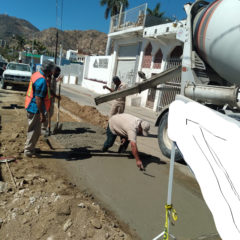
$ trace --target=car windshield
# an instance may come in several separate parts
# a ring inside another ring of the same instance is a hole
[[[29,65],[21,64],[13,63],[9,63],[7,67],[7,69],[12,70],[27,71],[31,72],[30,71],[30,67]]]

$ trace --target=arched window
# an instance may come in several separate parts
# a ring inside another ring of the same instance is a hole
[[[162,59],[163,55],[161,49],[159,49],[155,55],[153,68],[158,69],[162,68],[161,67]]]
[[[151,67],[152,57],[151,53],[152,51],[152,46],[150,42],[145,49],[144,55],[142,63],[142,68],[149,68]]]
[[[182,46],[176,46],[173,50],[170,55],[170,58],[180,58],[182,56],[183,50]]]

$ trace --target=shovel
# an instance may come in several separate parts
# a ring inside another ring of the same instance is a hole
[[[53,134],[55,134],[59,131],[60,131],[62,126],[61,125],[60,123],[59,125],[59,120],[60,106],[60,99],[59,97],[58,99],[57,114],[57,121],[55,126],[53,130]],[[60,97],[61,95],[60,96],[61,92],[61,80],[59,83],[58,96]]]

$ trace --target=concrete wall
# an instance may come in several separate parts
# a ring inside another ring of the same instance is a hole
[[[112,57],[113,56],[90,56],[85,59],[85,64],[83,76],[82,86],[100,94],[109,93],[109,91],[105,89],[104,91],[103,87],[105,85],[109,85],[107,86],[111,87],[113,67],[112,62],[113,64]]]
[[[139,57],[140,57],[142,41],[141,33],[140,32],[138,37],[134,36],[129,36],[126,38],[115,39],[114,42],[114,54],[113,52],[114,58],[113,56],[114,62],[114,70],[113,75],[117,75],[119,74],[119,70],[121,70],[121,76],[125,76],[123,80],[129,87],[135,84],[137,76]],[[129,105],[140,106],[140,99],[137,94],[133,94],[135,95],[128,96],[126,99],[126,105]],[[125,68],[125,73],[124,70],[123,65],[124,62],[129,64],[129,66]],[[131,79],[127,79],[127,75],[132,75]],[[118,63],[120,64],[118,67]],[[134,63],[134,67],[133,69],[133,65]]]
[[[83,75],[83,71],[84,65],[72,63],[73,64],[65,65],[61,66],[61,75],[66,76],[70,81],[71,76],[76,77],[76,84],[81,85],[82,83]]]

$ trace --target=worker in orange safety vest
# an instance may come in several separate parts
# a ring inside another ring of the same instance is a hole
[[[44,61],[39,72],[35,72],[32,76],[29,85],[25,101],[25,108],[27,111],[28,124],[27,137],[24,150],[24,156],[28,157],[32,157],[33,154],[35,154],[35,147],[41,133],[41,123],[46,122],[45,112],[50,110],[51,100],[50,88],[47,79],[51,77],[53,73],[55,66],[54,62],[48,61]]]

